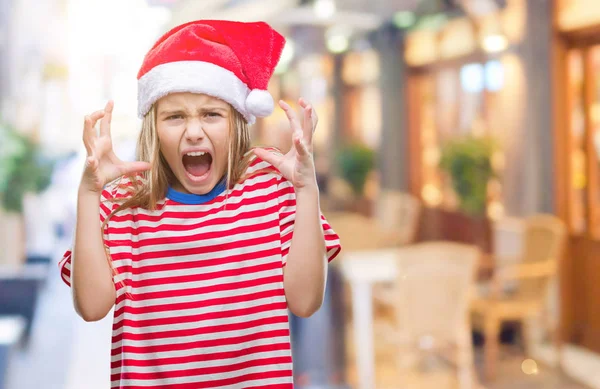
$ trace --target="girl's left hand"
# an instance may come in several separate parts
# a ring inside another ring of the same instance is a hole
[[[263,160],[273,165],[287,180],[291,182],[297,191],[312,185],[316,188],[316,176],[313,155],[313,145],[312,140],[314,131],[318,122],[318,118],[311,105],[307,103],[304,99],[300,98],[299,103],[303,110],[303,120],[302,124],[300,123],[291,107],[283,101],[278,102],[280,106],[285,112],[291,124],[293,145],[289,152],[285,155],[275,154],[260,148],[254,149],[255,154]]]

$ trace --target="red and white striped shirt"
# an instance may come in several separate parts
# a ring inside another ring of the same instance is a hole
[[[117,290],[113,323],[111,362],[111,388],[154,388],[193,389],[202,388],[293,388],[293,380],[288,312],[283,285],[283,272],[294,227],[296,198],[293,185],[276,172],[251,173],[270,167],[266,162],[255,160],[247,171],[252,176],[227,191],[216,190],[205,196],[190,195],[171,191],[154,212],[138,208],[122,210],[110,218],[104,234],[116,272],[114,279]],[[102,192],[100,215],[101,223],[118,204],[108,200],[126,196],[125,191],[114,186]],[[328,259],[332,260],[341,249],[338,237],[321,215]],[[60,265],[63,280],[70,286],[71,251],[67,251]]]

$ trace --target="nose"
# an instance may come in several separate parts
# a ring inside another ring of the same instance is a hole
[[[194,143],[201,141],[206,135],[202,127],[201,121],[196,119],[188,121],[185,134],[186,138],[189,142]]]

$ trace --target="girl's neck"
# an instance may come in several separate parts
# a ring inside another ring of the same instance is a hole
[[[175,189],[171,186],[168,187],[167,198],[179,203],[192,205],[201,204],[211,201],[226,190],[226,179],[224,178],[218,182],[212,190],[205,194],[195,194],[182,192]]]

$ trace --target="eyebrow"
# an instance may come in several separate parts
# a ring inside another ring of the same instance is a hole
[[[207,107],[203,107],[198,111],[202,112],[217,111],[226,112],[224,113],[228,112],[227,108],[218,106],[205,106]]]
[[[159,112],[159,116],[164,116],[168,115],[169,116],[177,114],[185,114],[185,112],[184,110],[176,109],[174,110],[164,110]]]
[[[187,111],[182,109],[165,109],[167,110],[160,111],[158,116],[163,116],[180,115],[187,114]],[[199,109],[198,112],[203,113],[209,112],[212,111],[220,111],[224,113],[228,112],[227,108],[223,107],[215,106],[207,106]]]

